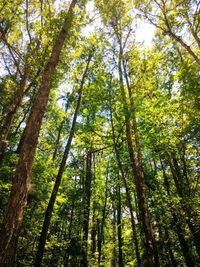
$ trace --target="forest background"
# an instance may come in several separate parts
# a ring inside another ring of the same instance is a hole
[[[0,0],[0,78],[0,218],[1,222],[0,245],[0,267],[23,266],[72,266],[76,267],[97,266],[114,267],[137,266],[156,267],[199,266],[200,260],[199,156],[200,126],[199,56],[200,40],[200,2],[196,0],[142,0],[132,1],[126,0],[94,1],[74,0],[70,1],[36,0]]]

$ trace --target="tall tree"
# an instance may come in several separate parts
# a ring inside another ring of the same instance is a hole
[[[31,111],[23,136],[19,157],[19,161],[16,170],[7,207],[5,214],[1,232],[0,245],[0,266],[9,266],[11,260],[14,254],[14,248],[21,225],[23,220],[24,210],[27,204],[27,198],[31,180],[31,171],[38,139],[40,129],[45,108],[47,104],[52,82],[52,75],[55,73],[56,67],[59,61],[59,57],[63,46],[66,39],[69,35],[69,31],[73,24],[73,11],[77,1],[73,0],[71,3],[61,30],[58,35],[54,45],[52,49],[50,57],[42,74],[40,87],[36,98],[32,107]]]
[[[85,69],[80,83],[80,87],[78,91],[78,98],[77,103],[72,122],[72,124],[69,135],[67,143],[65,148],[60,166],[56,177],[54,186],[48,205],[47,209],[45,213],[45,216],[40,237],[37,253],[36,255],[35,266],[41,266],[42,262],[42,257],[44,252],[45,244],[52,214],[54,205],[61,181],[63,175],[70,150],[71,145],[75,130],[76,122],[81,102],[83,88],[85,80],[88,70],[92,55],[89,55]]]

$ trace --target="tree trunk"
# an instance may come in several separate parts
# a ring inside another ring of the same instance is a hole
[[[95,257],[96,247],[96,233],[97,235],[96,230],[97,225],[96,225],[95,210],[96,210],[95,203],[93,205],[93,212],[92,223],[91,238],[92,243],[91,248],[92,257],[94,258]]]
[[[68,239],[71,240],[71,236],[73,224],[74,211],[75,207],[75,199],[73,196],[72,202],[72,206],[70,215],[70,219],[68,233]],[[67,267],[68,267],[69,258],[70,254],[66,252],[64,259],[64,266]]]
[[[92,241],[91,249],[92,257],[95,258],[96,246],[97,227],[96,210],[96,202],[94,199],[93,204],[93,212],[92,221],[91,238],[91,243]],[[95,189],[96,168],[95,159],[95,153],[93,153],[93,185]]]
[[[29,74],[29,68],[26,61],[23,71],[23,74],[20,70],[19,65],[17,65],[17,69],[20,77],[19,86],[19,87],[14,94],[9,105],[8,112],[4,120],[3,119],[3,124],[2,128],[0,132],[0,161],[2,161],[5,150],[8,144],[8,142],[7,141],[11,126],[15,116],[18,110],[21,105],[24,95],[31,89],[36,79],[39,76],[40,70],[39,68],[37,72],[31,83],[25,89]],[[12,52],[11,48],[10,48],[5,36],[4,36],[3,40],[11,54],[12,54]],[[32,52],[32,56],[34,56],[36,51],[37,51],[37,46]]]
[[[104,228],[106,213],[107,202],[108,188],[108,165],[107,168],[106,180],[105,191],[105,197],[104,204],[102,212],[102,220],[100,225],[100,221],[99,223],[100,227],[99,229],[98,240],[98,265],[99,267],[101,262],[102,248],[102,244],[104,233]]]
[[[193,258],[190,252],[190,249],[185,239],[183,230],[180,222],[174,212],[172,212],[173,219],[176,230],[181,247],[182,251],[187,267],[194,267],[195,265],[193,261]]]
[[[116,211],[114,206],[113,208],[113,224],[112,222],[113,226],[113,230],[112,228],[113,234],[113,244],[114,244],[113,248],[112,263],[112,267],[116,267],[117,266],[116,261],[116,257],[117,259],[116,254],[117,254],[116,251]]]
[[[86,165],[86,174],[84,188],[84,202],[83,221],[83,250],[82,267],[87,267],[88,265],[87,253],[88,243],[89,224],[90,205],[91,195],[91,191],[92,173],[92,153],[90,149],[88,152],[87,150]]]
[[[178,267],[178,264],[175,257],[172,249],[171,248],[170,243],[168,246],[168,252],[169,254],[172,267]],[[167,228],[165,228],[165,236],[167,241],[168,239],[168,243],[170,240],[169,234]]]
[[[199,57],[198,58],[197,54],[195,54],[191,47],[184,42],[181,38],[182,37],[180,37],[173,32],[172,31],[169,27],[168,30],[165,31],[166,34],[170,36],[175,40],[184,48],[185,48],[192,58],[199,64],[200,64]]]
[[[118,265],[119,267],[123,267],[124,265],[123,260],[122,245],[123,247],[122,230],[121,213],[121,196],[120,183],[117,187],[118,204],[117,205],[117,226],[118,242]]]
[[[23,97],[25,85],[26,85],[26,75],[23,75],[20,80],[19,88],[16,92],[13,97],[11,106],[9,111],[5,118],[1,131],[0,138],[0,158],[2,159],[4,152],[7,146],[7,140],[8,136],[11,126],[13,119],[21,103]]]
[[[129,110],[123,81],[122,62],[123,54],[122,45],[120,44],[119,62],[118,67],[120,83],[122,97],[123,99],[123,104],[125,116],[126,135],[130,158],[132,171],[134,176],[134,183],[135,183],[138,202],[139,213],[145,235],[146,243],[145,245],[146,249],[146,258],[148,267],[159,266],[159,261],[157,249],[155,240],[153,235],[152,226],[148,210],[145,185],[144,175],[141,164],[140,153],[136,159],[136,157],[133,145],[131,129],[131,125],[129,115]],[[136,143],[140,143],[138,139]],[[140,162],[137,162],[139,158]],[[137,138],[137,136],[134,137]]]
[[[60,142],[60,138],[63,127],[65,120],[66,119],[63,119],[59,127],[56,140],[55,144],[55,148],[52,158],[53,161],[55,161],[57,155],[58,147]]]
[[[85,78],[87,74],[91,57],[90,55],[87,62],[87,63],[81,82],[79,90],[79,94],[77,103],[69,135],[68,139],[63,156],[59,169],[51,195],[46,212],[45,211],[45,216],[44,220],[41,234],[35,261],[35,267],[40,267],[42,263],[42,259],[44,251],[47,235],[53,210],[53,209],[58,191],[62,178],[63,173],[64,173],[66,162],[67,161],[71,145],[72,140],[74,135],[76,123],[77,118],[81,101],[83,85],[84,85]]]
[[[13,248],[13,245],[16,241],[21,226],[23,221],[25,207],[26,209],[28,192],[30,187],[32,166],[34,158],[43,116],[48,100],[51,87],[51,78],[55,71],[59,60],[59,56],[70,28],[72,25],[72,12],[77,0],[72,0],[66,19],[53,47],[50,57],[42,75],[41,83],[38,94],[32,107],[24,133],[23,143],[20,150],[19,159],[14,178],[8,203],[3,222],[0,237],[0,266],[3,267],[9,266],[9,263],[15,252]]]
[[[187,198],[185,202],[184,200],[184,196],[188,197],[187,196],[188,190],[184,190],[187,185],[187,182],[184,188],[184,184],[183,180],[184,178],[182,175],[179,167],[178,162],[175,156],[173,158],[170,153],[167,153],[167,160],[169,164],[172,175],[174,181],[178,196],[181,198],[182,210],[185,212],[186,216],[186,223],[187,223],[191,233],[193,237],[195,247],[199,257],[200,259],[200,241],[199,243],[200,237],[200,229],[199,224],[197,220],[192,214],[191,211],[192,209],[189,205],[188,207]]]
[[[190,267],[195,266],[193,260],[193,258],[190,252],[190,248],[189,248],[184,236],[184,232],[182,228],[182,226],[178,218],[173,209],[173,207],[170,207],[170,209],[173,219],[174,226],[176,227],[176,231],[179,241],[184,258],[187,266]],[[164,183],[165,188],[168,196],[170,197],[170,185],[166,174],[164,168],[162,161],[160,160],[161,165],[163,173]]]
[[[141,266],[141,260],[139,251],[139,247],[138,243],[137,234],[136,228],[134,215],[133,212],[133,208],[131,200],[131,196],[130,191],[124,171],[121,161],[119,151],[117,147],[116,138],[114,127],[113,118],[113,113],[112,109],[111,98],[110,99],[110,116],[112,132],[112,136],[115,153],[118,167],[123,181],[126,192],[126,196],[129,209],[131,217],[131,222],[133,239],[135,247],[137,262],[138,267]]]

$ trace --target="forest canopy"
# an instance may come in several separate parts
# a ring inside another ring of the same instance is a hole
[[[200,263],[200,201],[199,188],[200,174],[200,2],[196,0],[109,0],[0,0],[0,185],[0,267],[39,266],[82,267],[197,267]]]

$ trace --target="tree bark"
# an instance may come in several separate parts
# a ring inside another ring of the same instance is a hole
[[[52,76],[55,72],[59,59],[60,54],[66,38],[72,25],[72,21],[73,9],[77,1],[78,0],[73,0],[70,5],[67,17],[54,45],[49,59],[42,75],[40,87],[36,98],[31,110],[26,127],[24,132],[24,136],[20,151],[18,164],[16,168],[15,176],[13,182],[9,199],[2,226],[0,237],[0,267],[8,267],[11,259],[12,259],[15,252],[13,245],[16,241],[21,226],[23,221],[25,207],[26,209],[28,192],[30,187],[32,166],[35,154],[39,134],[44,113],[48,100],[51,87],[51,80]]]

